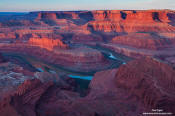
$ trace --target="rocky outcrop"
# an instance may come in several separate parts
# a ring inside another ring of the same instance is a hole
[[[130,57],[136,58],[140,58],[144,56],[149,56],[156,57],[164,61],[167,61],[165,60],[165,59],[169,57],[174,57],[174,48],[175,50],[174,43],[174,38],[157,37],[147,36],[147,34],[144,38],[144,34],[139,34],[143,36],[143,38],[136,35],[138,34],[136,33],[133,34],[131,34],[122,36],[118,36],[114,38],[113,39],[110,43],[100,43],[99,45],[104,48],[106,48],[118,53],[123,54]],[[172,60],[167,60],[168,63],[171,64],[173,64],[174,63],[170,61]],[[145,38],[146,36],[150,38]],[[135,39],[136,38],[138,39]]]
[[[69,88],[66,87],[65,84],[61,87],[62,86],[56,86],[51,82],[47,81],[43,81],[43,83],[36,79],[26,81],[18,87],[18,89],[4,100],[0,102],[0,112],[2,116],[10,116],[11,112],[16,116],[55,116],[59,115],[64,116],[102,116],[116,115],[133,116],[142,115],[143,112],[153,112],[152,109],[159,109],[163,110],[162,112],[170,113],[174,114],[175,104],[174,105],[175,99],[174,86],[175,82],[173,76],[175,72],[172,67],[157,60],[152,58],[147,57],[132,61],[125,65],[123,65],[118,69],[114,69],[105,71],[97,72],[94,77],[89,86],[90,88],[89,92],[86,97],[80,97],[78,93]],[[70,80],[69,83],[73,83]]]
[[[6,116],[10,116],[12,112],[14,116],[24,116],[22,115],[29,116],[36,116],[35,109],[37,103],[40,98],[45,91],[51,86],[52,86],[52,83],[48,83],[42,84],[39,80],[35,79],[34,80],[30,80],[26,81],[21,85],[18,88],[14,94],[6,98],[7,100],[2,101],[0,108],[1,115]]]
[[[128,93],[129,96],[132,96],[136,98],[142,102],[145,107],[150,108],[159,108],[169,112],[174,112],[175,106],[174,101],[175,93],[173,92],[175,88],[174,87],[174,81],[175,83],[174,76],[173,76],[175,72],[172,67],[171,67],[166,64],[160,63],[160,62],[150,58],[144,58],[137,61],[133,61],[129,63],[126,65],[120,67],[116,75],[116,86],[124,90]]]
[[[4,61],[0,63],[0,94],[1,92],[0,96],[0,100],[5,96],[14,92],[18,86],[24,82],[24,81],[28,79],[32,79],[34,78],[33,75],[34,77],[34,72],[31,71],[25,68],[21,67],[21,66],[10,62],[5,59],[6,60],[4,63]]]
[[[154,21],[168,22],[172,20],[174,15],[173,16],[174,11],[168,10],[97,10],[95,11],[79,11],[73,12],[75,11],[67,12],[68,11],[62,12],[57,11],[51,12],[47,11],[43,12],[31,12],[31,14],[37,14],[37,18],[35,18],[40,20],[45,19],[53,19],[51,20],[60,19],[78,19],[83,18],[81,19],[98,20],[109,20],[120,21],[125,20],[129,21],[137,20],[141,22],[156,22]]]
[[[126,101],[122,103],[129,103],[134,102],[137,104],[133,104],[135,108],[135,111],[139,111],[137,110],[142,107],[141,111],[138,112],[152,112],[151,109],[163,109],[163,112],[167,112],[174,113],[175,106],[174,102],[175,98],[174,87],[174,76],[173,76],[175,72],[173,68],[166,64],[160,62],[155,59],[150,58],[146,57],[148,58],[141,58],[141,59],[129,62],[127,65],[123,65],[117,70],[110,70],[96,73],[96,74],[90,85],[90,89],[91,87],[90,93],[88,97],[92,98],[96,98],[98,95],[101,96],[105,94],[109,94],[108,95],[113,93],[114,97],[116,93],[116,97],[119,101],[126,100]],[[137,115],[139,114],[134,114]]]
[[[65,49],[69,47],[60,40],[58,39],[55,40],[47,38],[30,38],[29,41],[28,41],[31,46],[39,46],[40,48],[44,48],[50,51],[52,51],[54,47],[62,48]]]
[[[118,11],[120,10],[116,11],[115,10],[113,11],[99,11],[93,12],[94,16],[96,20],[94,21],[89,22],[88,26],[89,26],[94,29],[92,30],[98,31],[102,31],[109,32],[113,31],[120,32],[164,32],[169,31],[167,32],[172,32],[174,31],[174,27],[169,25],[168,23],[172,22],[173,16],[174,16],[174,12],[168,11],[155,10],[141,11]],[[170,13],[171,12],[171,15],[167,15]]]
[[[126,45],[131,46],[137,48],[149,49],[156,50],[163,48],[164,48],[168,45],[172,44],[172,42],[165,38],[162,38],[158,36],[149,34],[150,33],[129,33],[129,34],[121,36],[117,36],[113,38],[111,42],[117,44]]]
[[[122,20],[129,21],[136,21],[136,20],[140,22],[153,22],[158,21],[167,22],[169,21],[169,17],[166,15],[170,12],[169,11],[153,10],[142,11],[136,10],[111,10],[113,11],[107,10],[109,11],[93,11],[94,19],[97,20],[107,20],[122,21]]]
[[[43,12],[36,14],[38,15],[36,19],[37,20],[41,20],[45,19],[56,20],[57,18],[57,14],[56,13],[46,12],[41,13]]]
[[[0,112],[2,116],[10,116],[13,112],[13,116],[33,116],[46,115],[50,115],[49,108],[53,108],[54,104],[58,102],[56,102],[57,99],[62,100],[74,100],[78,98],[79,98],[79,94],[71,91],[70,88],[68,88],[65,82],[61,84],[59,79],[59,82],[57,86],[53,84],[52,80],[43,82],[43,84],[40,80],[36,79],[31,79],[33,80],[27,80],[19,86],[18,87],[14,92],[3,98],[5,99],[0,100]],[[47,105],[46,106],[45,101],[47,101]],[[44,106],[45,107],[40,107],[40,106]],[[42,108],[42,110],[39,109]],[[63,89],[65,90],[60,90]]]

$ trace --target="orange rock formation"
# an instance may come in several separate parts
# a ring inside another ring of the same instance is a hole
[[[53,47],[65,48],[69,47],[60,40],[58,39],[55,40],[47,38],[31,38],[30,37],[29,42],[32,46],[38,46],[42,48],[44,48],[50,51],[51,51],[55,48]]]

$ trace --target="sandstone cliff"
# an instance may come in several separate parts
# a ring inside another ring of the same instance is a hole
[[[175,104],[174,105],[175,100],[174,85],[175,84],[173,76],[175,72],[172,67],[166,64],[160,62],[155,59],[149,58],[147,57],[132,61],[125,65],[123,65],[118,69],[114,69],[105,71],[97,72],[94,77],[89,86],[90,88],[89,92],[86,97],[80,97],[78,93],[67,88],[59,86],[55,86],[52,82],[45,82],[43,83],[36,79],[28,80],[21,84],[15,92],[2,101],[0,103],[0,112],[2,116],[10,116],[12,112],[14,116],[52,116],[56,115],[67,116],[99,116],[119,115],[130,116],[135,116],[140,115],[144,112],[152,112],[152,109],[162,109],[166,112],[174,114]]]
[[[44,48],[50,51],[52,51],[54,47],[57,47],[65,49],[69,47],[60,40],[58,39],[55,40],[47,38],[30,38],[28,42],[30,43],[28,44],[31,44],[33,46],[38,46],[42,48]]]

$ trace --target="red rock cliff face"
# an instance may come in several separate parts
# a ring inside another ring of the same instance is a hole
[[[64,32],[70,31],[75,32],[72,30],[79,30],[79,32],[88,32],[89,30],[93,32],[95,31],[110,32],[156,32],[160,33],[165,32],[174,32],[175,30],[174,23],[175,25],[175,12],[170,10],[147,10],[143,11],[139,10],[109,10],[105,11],[101,10],[102,11],[90,11],[62,12],[57,11],[53,12],[34,12],[29,14],[29,17],[33,15],[35,13],[36,17],[30,20],[29,19],[21,20],[16,20],[3,22],[4,27],[13,26],[39,26],[37,25],[44,26],[61,26],[58,28],[60,28],[59,32],[63,31],[64,29]]]
[[[169,20],[167,14],[169,12],[165,11],[153,11],[155,10],[151,11],[153,10],[147,11],[137,11],[131,10],[125,11],[117,10],[113,10],[111,11],[94,11],[92,12],[93,14],[94,19],[98,21],[99,20],[105,20],[120,21],[124,21],[126,22],[130,21],[149,22],[153,22],[157,21],[168,22]]]
[[[91,87],[90,93],[88,97],[94,97],[94,93],[95,95],[102,94],[108,94],[108,95],[113,93],[113,96],[119,97],[118,100],[120,101],[125,100],[121,103],[134,103],[138,104],[132,107],[135,107],[135,112],[136,110],[142,107],[146,108],[139,112],[151,111],[151,109],[164,109],[164,111],[174,113],[175,109],[175,103],[174,105],[175,97],[174,87],[175,81],[174,76],[175,72],[172,67],[166,64],[160,62],[154,59],[148,57],[146,58],[140,58],[142,59],[132,61],[125,65],[123,65],[117,70],[111,70],[99,72],[95,74],[95,76],[90,84],[90,89]],[[136,116],[139,114],[129,114],[129,116]],[[123,110],[128,107],[125,107]]]
[[[143,11],[139,10],[98,10],[100,11],[96,10],[98,11],[89,11],[69,12],[49,12],[36,12],[37,14],[37,19],[58,19],[62,18],[67,19],[77,19],[81,18],[88,17],[95,20],[113,20],[118,21],[125,20],[129,21],[128,20],[132,21],[133,20],[149,22],[160,21],[165,22],[169,22],[174,16],[174,11],[162,10],[147,10]]]
[[[164,38],[161,38],[155,35],[153,35],[146,33],[129,33],[129,34],[121,36],[117,36],[112,39],[112,43],[126,45],[138,48],[150,49],[155,50],[160,49],[165,47],[165,45],[168,45],[172,43],[168,42],[168,39]]]
[[[24,26],[37,25],[41,25],[48,26],[46,25],[53,26],[68,26],[71,28],[72,26],[76,27],[74,26],[80,27],[80,25],[84,25],[87,29],[92,28],[90,29],[94,31],[113,32],[111,31],[118,32],[165,32],[165,31],[169,32],[173,32],[175,29],[173,26],[175,23],[175,12],[170,10],[147,10],[143,11],[139,10],[108,10],[104,11],[102,10],[100,11],[86,11],[66,12],[68,11],[62,12],[57,11],[53,12],[46,11],[44,12],[33,12],[29,14],[29,17],[32,17],[34,13],[37,16],[30,20],[16,20],[3,22],[4,27],[5,26],[21,26],[26,25]]]
[[[35,79],[33,80],[28,80],[26,81],[22,84],[19,87],[13,95],[14,96],[9,96],[6,101],[1,102],[0,111],[2,116],[8,116],[13,115],[10,113],[13,113],[14,116],[24,116],[22,115],[29,116],[36,116],[35,109],[37,102],[45,91],[51,86],[52,86],[52,83],[48,83],[42,84],[39,80]],[[21,107],[22,106],[24,107]]]
[[[69,47],[60,40],[58,39],[55,40],[47,38],[30,38],[29,40],[29,44],[31,44],[33,46],[38,46],[42,48],[44,48],[50,51],[52,51],[55,46],[56,48],[56,46],[60,48],[64,48],[64,49]]]
[[[38,13],[38,15],[36,19],[38,20],[45,19],[49,19],[53,20],[57,19],[56,13],[49,13],[45,12],[47,13]]]
[[[92,30],[101,31],[105,31],[109,32],[113,31],[122,32],[139,32],[137,31],[143,32],[147,31],[147,32],[151,31],[155,32],[166,31],[174,31],[174,27],[168,26],[169,25],[168,23],[172,22],[172,20],[174,16],[175,13],[173,12],[172,11],[170,15],[169,12],[170,11],[149,10],[151,11],[99,11],[93,12],[93,14],[95,21],[89,22],[89,26],[90,26],[94,29]]]
[[[39,12],[37,15],[37,19],[36,17],[37,20],[48,19],[54,20],[59,19],[79,19],[79,17],[78,13],[74,12],[68,12],[64,11],[66,12]]]
[[[175,88],[174,86],[175,82],[174,76],[175,72],[172,67],[171,67],[166,64],[160,63],[160,62],[150,58],[144,58],[146,59],[141,59],[137,61],[133,61],[127,64],[128,65],[121,66],[121,68],[119,68],[118,72],[116,75],[116,86],[123,89],[128,92],[128,96],[130,94],[141,100],[145,107],[152,108],[160,108],[166,110],[164,111],[169,111],[174,112],[175,106],[174,102],[175,94],[174,90]]]

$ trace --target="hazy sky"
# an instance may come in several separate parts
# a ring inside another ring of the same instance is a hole
[[[19,12],[28,11],[39,11],[43,10],[47,11],[58,10],[94,10],[113,9],[175,9],[175,0],[0,0],[0,12],[7,11],[21,11]]]

